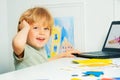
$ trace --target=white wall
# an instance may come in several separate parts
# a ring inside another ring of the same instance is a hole
[[[115,15],[115,20],[120,20],[120,0],[114,0],[114,4],[115,10],[114,9]]]
[[[12,71],[14,68],[12,62],[12,58],[13,60],[12,56],[13,55],[9,53],[10,51],[9,45],[10,47],[9,43],[8,32],[7,22],[8,24],[7,19],[7,7],[6,0],[0,0],[0,73],[4,73],[10,71]]]
[[[103,45],[103,43],[107,34],[107,32],[110,26],[112,20],[114,20],[114,3],[113,1],[115,0],[86,0],[85,9],[85,49],[86,51],[90,51],[101,50]]]
[[[83,10],[82,17],[77,17],[82,19],[77,19],[78,21],[77,25],[78,24],[79,24],[83,27],[79,28],[76,24],[75,29],[75,46],[82,51],[88,51],[101,50],[102,46],[108,30],[110,26],[111,20],[120,20],[116,17],[120,14],[117,13],[120,13],[120,7],[119,6],[118,3],[114,2],[114,0],[70,0],[60,0],[62,1],[56,0],[0,0],[0,32],[2,39],[1,37],[0,46],[0,73],[9,71],[14,70],[13,64],[12,51],[11,43],[12,39],[16,32],[18,19],[22,12],[23,12],[30,7],[32,7],[38,5],[46,6],[51,9],[49,6],[50,5],[64,5],[68,3],[83,3]],[[79,10],[77,10],[75,11],[81,12],[80,8]],[[74,13],[72,9],[70,13]],[[116,1],[120,3],[120,1],[118,0],[116,0]],[[117,6],[115,5],[116,3],[117,5]],[[117,8],[117,9],[113,9],[116,8]],[[82,33],[82,37],[81,35]]]

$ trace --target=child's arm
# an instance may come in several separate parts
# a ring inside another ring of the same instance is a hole
[[[80,51],[73,49],[71,50],[69,50],[65,52],[59,54],[55,56],[50,58],[49,61],[51,61],[57,59],[66,57],[73,58],[75,56],[72,54],[80,54]]]
[[[30,27],[28,23],[24,20],[20,23],[19,30],[20,28],[20,30],[13,39],[13,44],[12,42],[13,49],[15,53],[15,55],[19,57],[20,58],[24,55],[23,52],[27,41],[27,37]]]

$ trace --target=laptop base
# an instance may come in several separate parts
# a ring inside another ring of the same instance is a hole
[[[87,52],[79,54],[74,54],[73,52],[73,56],[74,55],[77,57],[90,58],[97,58],[101,59],[112,58],[120,58],[120,53],[118,53],[110,54],[113,52],[108,53],[110,52],[106,53],[108,52],[98,51],[96,52]],[[108,55],[109,55],[109,56],[108,57]]]

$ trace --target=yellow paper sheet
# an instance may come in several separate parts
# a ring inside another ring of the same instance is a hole
[[[97,66],[106,66],[112,64],[112,60],[110,59],[86,59],[84,60],[73,60],[73,63],[76,63],[81,65],[82,66],[88,66],[92,67]]]

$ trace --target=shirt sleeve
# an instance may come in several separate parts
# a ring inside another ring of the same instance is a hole
[[[15,54],[15,52],[13,52],[13,54],[14,58],[18,61],[22,61],[24,57],[22,58],[18,58]]]

